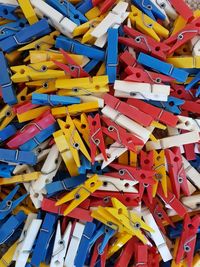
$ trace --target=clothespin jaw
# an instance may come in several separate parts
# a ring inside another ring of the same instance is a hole
[[[14,12],[15,12],[15,11],[17,7],[17,5],[12,5],[0,4],[0,17],[7,19],[16,21],[17,19],[17,17]]]
[[[68,194],[56,202],[56,206],[58,206],[62,204],[71,200],[72,201],[64,212],[64,216],[65,216],[71,211],[75,208],[88,197],[89,197],[91,193],[95,192],[101,185],[102,187],[102,182],[99,180],[97,175],[95,175],[90,178],[82,185],[73,190]]]
[[[74,124],[79,132],[82,136],[84,140],[88,146],[89,148],[90,146],[90,141],[89,143],[90,137],[90,133],[88,119],[87,115],[84,113],[82,113],[80,117],[80,120],[76,119],[78,118],[73,119]]]

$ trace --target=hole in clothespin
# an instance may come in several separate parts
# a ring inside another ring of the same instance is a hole
[[[129,183],[125,183],[124,187],[125,186],[127,188],[130,186]]]
[[[95,126],[96,126],[96,121],[92,121],[92,125]]]
[[[155,159],[157,159],[157,161],[161,160],[161,157],[159,156]]]
[[[196,203],[196,207],[199,208],[200,207],[200,203]]]
[[[24,74],[25,72],[24,68],[23,70],[22,68],[20,71],[20,74]]]
[[[98,86],[97,84],[95,87],[96,90],[99,90],[100,88],[99,84]]]
[[[10,115],[12,114],[11,111],[7,111],[5,115],[6,115],[6,117],[12,116]]]
[[[86,128],[86,124],[81,124],[81,129],[85,129]]]
[[[172,101],[170,101],[169,104],[170,106],[174,106],[174,102]]]
[[[125,171],[124,173],[124,170],[120,169],[122,170],[119,170],[119,174],[122,175],[124,175]]]
[[[144,162],[145,164],[149,164],[151,162],[147,159],[145,159]]]
[[[103,184],[104,188],[105,187],[108,185],[107,181],[104,181]]]
[[[24,96],[22,96],[20,97],[21,101],[25,101],[26,99],[26,97]]]
[[[164,9],[166,6],[166,4],[165,3],[161,3],[160,6],[160,7]]]
[[[3,9],[3,13],[6,15],[8,15],[8,10],[7,9]]]
[[[124,211],[120,208],[119,210],[118,208],[118,214],[122,214],[123,212]]]
[[[161,212],[158,212],[157,215],[159,218],[162,218],[163,216]]]
[[[68,125],[67,123],[65,126],[66,129],[69,129],[70,127],[69,123]]]
[[[128,197],[124,200],[126,200],[126,202],[130,202],[130,198]]]
[[[39,196],[38,192],[37,194],[36,192],[34,195],[35,198],[38,198]]]
[[[90,187],[94,187],[95,186],[95,182],[91,182],[93,183],[90,183]]]
[[[74,18],[77,19],[79,19],[79,15],[78,14],[74,14]]]
[[[196,23],[195,25],[196,27],[200,27],[200,23]]]
[[[160,51],[160,47],[158,46],[156,47],[155,48],[156,51]]]
[[[42,88],[48,88],[48,82],[44,82],[42,86],[44,87]]]
[[[184,250],[185,252],[189,252],[191,250],[190,246],[186,245],[184,245]]]
[[[146,178],[145,174],[141,174],[140,178],[141,176],[141,179],[145,179]]]
[[[75,149],[79,149],[79,147],[80,147],[78,143],[74,143],[73,146]]]
[[[80,194],[75,194],[75,199],[79,199],[80,198]]]
[[[136,75],[137,78],[140,78],[141,77],[141,73],[137,72]]]
[[[174,157],[174,161],[177,162],[179,161],[179,157]]]
[[[134,225],[134,228],[139,229],[141,227],[140,223],[136,222]]]

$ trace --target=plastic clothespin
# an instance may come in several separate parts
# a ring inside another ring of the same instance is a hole
[[[17,20],[17,17],[15,13],[17,6],[17,5],[4,4],[0,4],[0,17],[3,18],[4,18],[15,21]]]
[[[187,182],[186,175],[183,165],[182,161],[181,152],[179,147],[173,147],[175,148],[167,149],[166,148],[165,153],[168,166],[168,170],[170,179],[173,186],[173,190],[175,194],[178,199],[180,198],[180,192],[181,188],[184,194],[185,195],[190,195],[189,190]]]
[[[33,172],[25,174],[17,175],[7,178],[0,178],[0,185],[7,185],[11,184],[20,183],[30,182],[38,179],[40,174],[40,172]]]
[[[2,267],[6,267],[6,266],[11,264],[13,260],[13,256],[15,252],[17,245],[17,241],[13,244],[12,244],[0,260],[0,263]]]
[[[84,23],[88,21],[86,17],[72,4],[69,1],[65,0],[62,2],[58,1],[60,0],[53,1],[55,0],[47,0],[47,3],[51,6],[53,7],[65,16],[67,17],[77,25],[83,24]]]
[[[51,32],[50,28],[46,20],[44,18],[36,23],[30,26],[28,26],[18,32],[14,35],[0,41],[0,47],[3,51],[8,53],[13,51],[17,49],[19,47],[27,43],[31,42],[35,39],[40,37]]]
[[[178,56],[179,57],[173,56],[175,57],[168,57],[167,59],[167,63],[173,64],[175,67],[180,68],[194,69],[198,68],[196,69],[200,68],[200,57],[198,56],[186,56],[182,57]],[[184,62],[185,64],[182,63]]]
[[[187,21],[193,18],[193,13],[192,9],[190,9],[188,5],[182,0],[181,1],[175,0],[173,0],[170,2],[171,4],[180,15]]]
[[[20,19],[15,22],[12,22],[4,24],[5,25],[0,26],[0,40],[2,40],[8,38],[8,37],[13,35],[17,32],[19,31],[26,26],[26,20],[24,19]]]
[[[70,76],[74,78],[89,77],[89,74],[81,68],[81,66],[77,64],[75,60],[72,59],[70,55],[66,53],[63,49],[60,49],[61,52],[67,64],[63,64],[62,62],[56,61],[54,59],[54,62],[57,66],[63,70],[64,70],[65,73],[70,75]]]
[[[34,249],[32,255],[31,261],[31,265],[37,266],[39,267],[41,262],[42,262],[46,259],[45,258],[50,241],[54,232],[55,225],[57,220],[57,215],[52,215],[54,214],[47,213],[45,216],[44,220],[39,231],[39,233],[37,237]]]
[[[200,108],[199,110],[200,106],[200,104],[197,100],[197,102],[193,101],[189,101],[187,100],[182,104],[181,108],[182,110],[187,111],[198,114],[200,114]]]
[[[105,160],[107,160],[107,158],[104,141],[102,129],[100,118],[100,114],[96,114],[94,118],[92,116],[88,116],[88,120],[90,133],[90,138],[89,136],[90,144],[91,156],[92,164],[94,164],[97,148],[97,146],[103,155]]]
[[[15,166],[10,165],[2,163],[0,165],[0,177],[7,178],[12,176],[13,171],[15,168]]]
[[[28,21],[30,25],[34,24],[34,23],[38,22],[38,19],[31,4],[29,0],[18,0],[19,5],[22,10],[24,15]]]
[[[8,139],[14,135],[17,131],[16,127],[12,124],[9,125],[4,128],[5,129],[0,130],[0,141],[2,142]]]
[[[93,5],[92,0],[86,0],[88,1],[84,0],[82,1],[77,5],[77,9],[83,14],[88,13],[86,12],[93,8]]]
[[[198,73],[192,80],[192,81],[185,86],[185,89],[188,90],[192,89],[200,80],[200,72],[198,72]]]
[[[58,106],[64,105],[79,104],[81,102],[79,98],[74,97],[60,96],[55,95],[41,94],[33,93],[32,96],[32,103],[35,104],[43,105]]]
[[[169,76],[176,79],[177,81],[181,82],[185,82],[187,79],[189,74],[185,71],[181,69],[176,68],[172,65],[164,62],[158,59],[152,57],[143,53],[140,53],[138,59],[138,63],[139,63],[145,66],[153,69],[159,72]]]
[[[131,11],[129,15],[129,17],[131,21],[132,24],[135,25],[136,29],[140,30],[143,33],[150,36],[157,41],[160,41],[160,37],[162,37],[167,38],[169,34],[169,31],[160,24],[155,21],[149,17],[137,8],[135,6],[131,6]],[[150,24],[151,26],[151,27],[149,26]]]
[[[56,206],[58,206],[62,204],[71,200],[72,200],[67,209],[65,209],[64,214],[65,216],[69,213],[75,208],[88,197],[89,197],[91,193],[95,192],[103,183],[99,180],[97,175],[93,175],[93,176],[84,182],[85,183],[81,185],[74,189],[69,193],[56,202]]]
[[[37,164],[36,163],[37,159],[36,155],[32,152],[26,151],[13,150],[7,149],[0,149],[0,161],[16,163],[23,163],[33,165]]]
[[[172,18],[170,19],[174,20],[176,19],[178,15],[175,10],[171,5],[169,1],[167,0],[151,0],[151,2],[153,2],[160,10],[166,17],[167,23],[168,21],[167,17]]]
[[[76,127],[78,131],[81,135],[89,148],[90,146],[90,140],[89,142],[90,136],[89,127],[88,118],[85,113],[82,113],[80,116],[80,120],[76,119],[78,118],[73,119],[73,122]]]
[[[13,199],[20,187],[18,184],[3,200],[0,204],[0,211],[1,209],[0,216],[0,220],[3,220],[7,215],[11,213],[13,209],[14,209],[26,198],[28,194],[26,194],[22,196],[15,200],[13,200]]]
[[[90,266],[93,267],[97,265],[99,266],[100,265],[101,267],[105,267],[106,265],[107,254],[108,248],[108,244],[105,248],[103,253],[99,255],[98,249],[101,244],[102,238],[101,236],[96,242],[94,246],[93,253],[91,257]]]
[[[56,233],[53,250],[50,265],[50,267],[56,267],[54,266],[62,267],[64,263],[64,259],[67,249],[69,243],[71,230],[72,226],[71,222],[68,223],[67,227],[63,236],[61,234],[61,230],[60,221],[58,221]]]

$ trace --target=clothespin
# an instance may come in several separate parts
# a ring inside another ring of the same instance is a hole
[[[58,106],[63,105],[78,104],[80,103],[80,99],[75,97],[59,96],[55,95],[41,94],[33,93],[32,96],[32,103],[35,104],[43,105]]]
[[[188,111],[193,113],[200,114],[199,107],[200,109],[200,104],[199,102],[191,101],[186,100],[181,107],[184,111]]]
[[[200,175],[198,171],[194,168],[192,166],[185,158],[185,157],[182,156],[182,159],[183,163],[187,178],[199,189],[200,187],[199,179]]]
[[[183,231],[181,235],[176,256],[176,263],[178,263],[181,261],[185,254],[187,255],[185,256],[188,266],[191,267],[192,265],[193,256],[196,239],[196,236],[197,230],[199,226],[199,219],[200,219],[198,215],[194,217],[191,219],[187,213],[184,218],[183,229]]]
[[[172,46],[170,47],[172,48],[168,51],[168,55],[172,54],[173,52],[188,41],[190,40],[197,35],[198,35],[199,31],[199,26],[200,18],[197,18],[192,21],[192,22],[188,24],[182,29],[178,32],[169,37],[168,39],[163,42],[166,43],[164,44]]]
[[[24,19],[20,19],[15,22],[7,23],[1,26],[0,27],[0,40],[2,40],[6,38],[8,38],[8,37],[13,35],[24,27],[26,26],[26,20]]]
[[[74,263],[77,253],[83,234],[85,227],[84,223],[76,222],[74,227],[73,232],[71,236],[70,241],[65,259],[64,265],[67,266],[74,266]]]
[[[173,65],[166,63],[158,59],[152,57],[143,53],[140,53],[138,59],[138,63],[139,63],[145,66],[153,69],[159,72],[176,79],[176,80],[180,82],[184,82],[186,81],[189,74],[185,71],[184,70],[175,68]]]
[[[11,124],[7,126],[3,129],[1,130],[0,131],[0,141],[2,142],[8,139],[13,136],[16,132],[17,130],[15,126]]]
[[[63,236],[61,234],[61,230],[60,221],[58,221],[56,233],[53,250],[52,256],[50,264],[50,267],[54,267],[57,266],[62,267],[64,263],[64,259],[67,249],[69,243],[71,230],[72,226],[71,222],[68,223],[67,227]]]
[[[89,148],[90,146],[90,141],[89,143],[90,138],[90,134],[89,127],[88,118],[85,113],[82,113],[80,116],[80,120],[76,119],[78,118],[73,119],[73,122],[76,127],[78,131],[81,135]]]
[[[168,57],[167,59],[167,63],[173,64],[175,67],[180,68],[199,68],[200,66],[200,57],[198,56],[192,56],[194,57],[189,56],[186,56],[182,57]],[[185,64],[182,63],[184,62]]]
[[[131,21],[132,24],[135,25],[136,29],[140,30],[143,33],[150,36],[157,41],[160,41],[160,37],[162,37],[167,38],[169,34],[169,31],[161,25],[152,19],[137,8],[135,6],[131,6],[131,11],[129,17]],[[148,26],[151,25],[151,27]]]
[[[14,176],[7,178],[0,178],[0,185],[7,185],[17,183],[28,182],[36,180],[39,178],[40,172],[34,172],[27,174],[23,174]]]
[[[2,163],[0,165],[0,176],[5,178],[13,176],[12,175],[12,173],[15,167],[14,166]]]
[[[117,233],[115,236],[115,238],[112,244],[108,246],[107,258],[109,258],[114,254],[129,241],[132,237],[131,235],[124,232],[125,233]]]
[[[46,34],[50,33],[50,28],[46,20],[44,19],[41,20],[34,24],[26,27],[21,30],[14,35],[0,41],[0,47],[3,51],[8,53],[13,51],[15,50],[26,43],[30,43],[31,42],[35,39],[40,37]]]
[[[17,19],[17,15],[16,17],[15,11],[17,7],[17,5],[4,4],[0,4],[0,16],[1,18],[5,18],[7,19],[16,21]]]
[[[102,184],[103,183],[99,180],[97,175],[93,175],[92,177],[87,180],[86,181],[85,183],[79,186],[66,195],[56,202],[56,206],[58,206],[62,204],[71,200],[72,200],[68,207],[64,212],[65,217],[70,211],[71,211],[75,208],[88,197],[89,197],[89,195],[97,190]],[[80,193],[82,192],[80,191],[86,191],[84,192]]]
[[[36,164],[37,159],[35,154],[33,152],[25,151],[14,150],[4,149],[1,148],[0,151],[0,161],[16,163],[23,163],[32,165]]]
[[[31,4],[29,0],[24,0],[26,1],[20,0],[18,2],[20,7],[22,10],[24,15],[28,21],[30,25],[34,24],[34,23],[38,22],[38,19]]]
[[[96,242],[94,246],[92,257],[91,256],[90,266],[93,267],[96,265],[94,264],[100,264],[101,267],[105,267],[106,265],[106,260],[107,256],[108,244],[105,248],[102,254],[99,255],[98,250],[98,249],[101,244],[102,237],[100,237]],[[98,262],[97,260],[98,258]]]
[[[76,129],[74,124],[73,121],[69,115],[67,115],[66,122],[61,121],[63,120],[58,119],[58,123],[65,136],[71,152],[76,163],[77,167],[80,167],[80,160],[79,151],[82,152],[85,157],[90,161],[91,161],[90,155],[89,154],[78,132]]]
[[[180,15],[187,21],[193,18],[193,12],[185,2],[181,0],[182,1],[172,0],[171,3],[171,4]]]
[[[26,217],[27,217],[23,211],[19,211],[16,215],[12,215],[5,221],[3,223],[0,228],[0,245],[5,244],[6,244],[15,232],[19,226],[23,224],[23,223],[26,219]]]
[[[50,240],[54,232],[54,228],[57,220],[57,216],[49,213],[46,213],[45,217],[38,234],[35,245],[32,255],[31,261],[31,265],[37,266],[39,267],[41,262],[45,260],[46,253],[50,242]]]
[[[6,267],[10,265],[11,265],[13,258],[13,254],[14,254],[17,247],[17,240],[14,244],[13,243],[11,247],[9,247],[9,248],[6,252],[2,257],[0,260],[0,263],[2,267]]]
[[[190,83],[185,86],[185,89],[188,90],[189,90],[197,84],[200,80],[200,72],[198,72],[196,76],[192,79]]]
[[[177,14],[175,9],[171,6],[170,2],[167,1],[169,0],[151,0],[151,2],[153,2],[163,14],[167,17],[167,16],[173,20],[175,20],[177,18],[178,14]],[[167,18],[164,20],[168,20]]]
[[[27,194],[23,195],[17,199],[16,200],[12,200],[16,194],[20,187],[18,184],[3,200],[0,204],[1,213],[0,214],[0,220],[2,220],[7,217],[6,216],[12,212],[12,210],[16,208],[27,196]]]
[[[66,65],[61,62],[57,61],[54,60],[54,63],[60,68],[67,74],[68,74],[72,77],[77,78],[85,77],[89,77],[89,74],[76,63],[63,49],[60,49],[61,52],[67,64]]]

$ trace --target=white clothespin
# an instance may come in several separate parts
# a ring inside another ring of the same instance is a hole
[[[194,119],[189,117],[183,116],[178,116],[179,120],[176,126],[176,128],[190,131],[196,131],[200,132],[200,119]]]
[[[114,86],[115,94],[113,94],[117,97],[134,98],[148,100],[163,101],[167,101],[170,93],[170,86],[166,85],[155,84],[143,83],[132,82],[117,80],[115,80]]]
[[[127,148],[117,142],[113,143],[107,150],[106,148],[107,160],[108,161],[104,160],[103,154],[102,156],[102,153],[96,156],[95,159],[97,161],[103,160],[103,162],[101,168],[102,169],[103,169],[124,153],[127,151]]]
[[[67,249],[70,237],[71,230],[72,226],[71,222],[69,222],[64,234],[62,238],[61,234],[61,230],[60,221],[58,221],[57,229],[54,244],[52,256],[51,260],[50,267],[63,267],[64,263],[64,259]]]
[[[152,3],[157,6],[158,9],[166,16],[167,16],[173,20],[175,20],[178,16],[178,15],[175,10],[171,5],[169,0],[151,0]],[[169,21],[169,19],[166,20]]]
[[[185,159],[186,158],[182,156],[183,166],[185,170],[186,174],[188,180],[192,182],[199,190],[200,188],[200,173]]]
[[[139,124],[135,122],[119,112],[106,105],[101,111],[106,116],[122,127],[126,129],[131,133],[135,135],[142,140],[143,140],[144,143],[146,143],[151,133],[147,128],[143,127]]]
[[[55,9],[43,1],[41,0],[30,0],[32,5],[35,7],[35,11],[38,16],[40,17],[44,17],[48,19],[48,23],[55,28],[65,35],[71,38],[72,38],[72,33],[73,31],[78,25],[66,17],[65,17],[59,12]]]
[[[27,231],[27,233],[23,241],[18,255],[16,259],[16,262],[15,267],[25,267],[33,246],[38,233],[41,225],[42,224],[42,220],[38,219],[33,219]]]
[[[113,27],[114,25],[118,25],[118,28],[124,20],[128,17],[129,13],[130,12],[126,12],[128,5],[128,3],[120,1],[107,15],[97,26],[91,33],[92,36],[98,38],[99,38],[106,34],[109,28]]]
[[[77,96],[81,99],[81,103],[94,102],[98,102],[98,104],[99,108],[103,108],[104,106],[104,99],[100,98],[102,97],[96,96]]]
[[[161,256],[164,262],[168,261],[172,259],[172,256],[170,251],[163,236],[158,227],[152,215],[148,209],[144,209],[146,210],[143,210],[142,215],[146,224],[152,228],[155,231],[150,233],[150,236],[156,245]]]
[[[81,239],[85,226],[84,224],[77,222],[74,229],[73,233],[71,237],[69,246],[65,259],[64,266],[67,267],[75,267],[74,262],[77,251],[80,243]]]
[[[200,56],[200,39],[199,35],[197,36],[196,36],[193,38],[192,39],[190,42],[190,46],[192,51],[192,55],[195,56]]]
[[[107,41],[107,33],[106,33],[99,38],[97,38],[94,44],[96,46],[102,48],[104,47]]]
[[[149,141],[146,143],[146,147],[147,151],[160,149],[164,149],[176,146],[180,146],[184,145],[198,142],[200,139],[199,134],[197,131],[194,131],[182,134],[181,134],[174,136],[167,137],[156,141]]]
[[[13,261],[17,261],[16,260],[18,257],[23,244],[24,238],[25,240],[26,235],[31,223],[32,223],[33,220],[37,218],[37,214],[31,213],[29,213],[24,226],[19,239],[18,241],[18,245],[16,249],[13,257]]]

